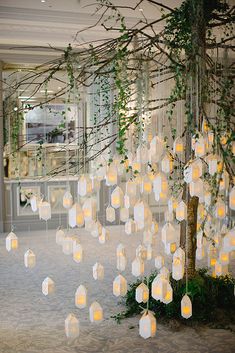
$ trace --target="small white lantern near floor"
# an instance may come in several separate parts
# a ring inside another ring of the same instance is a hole
[[[66,236],[63,241],[62,246],[62,250],[65,255],[71,255],[73,252],[73,238],[69,236]]]
[[[135,294],[135,298],[138,303],[143,303],[141,302],[146,303],[148,301],[149,297],[149,290],[146,284],[142,283],[136,288]]]
[[[142,259],[138,257],[136,257],[132,263],[132,275],[134,275],[136,277],[143,275],[144,271],[144,263]]]
[[[7,235],[6,240],[6,248],[8,252],[13,251],[18,249],[18,238],[15,233],[11,232]]]
[[[75,306],[79,308],[80,309],[85,308],[87,305],[87,290],[85,286],[81,285],[77,288],[75,295]]]
[[[75,316],[74,314],[70,313],[65,320],[65,333],[68,339],[74,339],[78,337],[79,335],[80,330],[79,329],[79,321]]]
[[[190,299],[188,295],[186,294],[185,294],[182,299],[181,302],[181,316],[186,319],[190,318],[192,315],[192,304]]]
[[[101,306],[98,302],[96,302],[96,301],[92,303],[89,309],[90,322],[91,321],[93,323],[98,323],[102,321],[103,319],[103,310]]]
[[[152,337],[154,337],[156,333],[156,319],[152,313],[148,311],[148,312],[146,311],[142,316],[139,322],[139,335],[145,339]]]
[[[66,191],[63,197],[63,207],[66,209],[68,209],[72,207],[73,202],[73,198],[70,192],[68,191]]]
[[[45,201],[41,202],[40,201],[39,208],[39,218],[46,221],[50,219],[51,219],[51,207],[50,203],[49,203]]]
[[[121,296],[125,296],[127,292],[127,282],[125,278],[121,275],[119,275],[114,279],[113,284],[113,293],[116,297]]]
[[[115,209],[113,207],[109,206],[106,208],[106,220],[109,222],[114,222],[116,217],[115,214]]]
[[[36,256],[32,250],[30,249],[29,249],[25,252],[24,257],[24,263],[26,268],[33,268],[36,264]]]
[[[103,280],[104,276],[104,268],[100,263],[96,263],[93,267],[93,278],[96,280]]]
[[[83,258],[83,249],[82,245],[76,242],[73,242],[73,260],[78,263],[82,262]]]
[[[62,245],[63,241],[65,237],[65,234],[63,230],[62,229],[58,229],[56,233],[56,244],[61,245]]]
[[[102,227],[102,229],[101,233],[99,237],[99,243],[101,244],[105,244],[110,237],[110,233],[109,230],[105,229],[107,228]]]
[[[46,277],[42,283],[42,292],[45,296],[53,294],[55,291],[55,284],[53,280],[49,277]]]

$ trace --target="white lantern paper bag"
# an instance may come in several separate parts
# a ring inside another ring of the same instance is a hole
[[[63,207],[66,209],[72,208],[71,207],[73,203],[73,198],[70,192],[68,191],[66,191],[63,197]]]
[[[185,318],[186,319],[190,318],[192,315],[192,304],[190,299],[188,295],[186,294],[185,294],[182,299],[181,302],[181,316]]]
[[[102,229],[101,233],[99,237],[99,243],[101,244],[105,244],[108,239],[109,241],[110,235],[109,229],[108,231],[106,228],[102,227]]]
[[[114,222],[116,217],[115,214],[115,209],[113,207],[109,206],[106,208],[106,220],[109,222]]]
[[[96,199],[90,197],[88,198],[87,198],[82,207],[83,212],[85,221],[87,222],[88,221],[94,220],[96,219],[97,205]]]
[[[141,302],[146,303],[148,301],[149,297],[149,290],[146,284],[142,283],[136,288],[135,294],[135,298],[138,303],[143,303]]]
[[[176,231],[172,224],[169,222],[167,222],[162,228],[162,242],[166,245],[167,243],[171,243],[175,242],[176,238]]]
[[[24,263],[26,268],[33,268],[36,264],[36,256],[32,250],[30,249],[29,249],[25,252],[24,257]]]
[[[49,277],[46,277],[42,283],[42,292],[45,296],[53,294],[55,291],[55,284],[53,280]]]
[[[151,294],[154,299],[157,300],[163,301],[163,298],[165,298],[167,293],[167,285],[168,281],[159,275],[157,276],[156,276],[152,283],[151,290]]]
[[[136,224],[134,220],[130,219],[125,223],[125,233],[129,235],[135,233],[137,230]]]
[[[75,316],[75,315],[71,313],[71,314],[68,315],[65,321],[65,333],[68,339],[74,339],[78,337],[79,335],[79,321]]]
[[[82,197],[83,197],[90,194],[92,191],[92,183],[90,177],[87,175],[82,175],[79,180],[78,183],[78,195]]]
[[[134,275],[136,277],[143,275],[144,271],[144,264],[143,260],[138,257],[132,262],[132,275]]]
[[[56,244],[61,245],[62,245],[63,241],[65,237],[65,234],[63,230],[62,229],[58,229],[56,233]]]
[[[95,302],[92,303],[89,309],[90,322],[91,321],[93,323],[98,323],[102,321],[103,319],[103,310],[99,303],[95,301]]]
[[[49,203],[45,201],[41,202],[40,201],[39,208],[39,218],[44,220],[46,221],[50,219],[51,219],[51,207],[50,203]]]
[[[176,218],[178,221],[182,221],[186,219],[187,217],[187,207],[185,203],[183,202],[185,201],[181,201],[176,208]]]
[[[14,250],[18,249],[18,238],[15,233],[11,232],[10,232],[6,238],[6,248],[8,252]]]
[[[75,306],[79,308],[80,309],[85,308],[87,305],[87,290],[85,286],[81,285],[77,288],[75,295]]]
[[[116,297],[121,296],[125,296],[127,292],[127,282],[125,278],[121,275],[119,275],[114,279],[113,284],[113,293]]]
[[[127,263],[127,260],[126,255],[120,254],[122,255],[117,256],[117,269],[120,271],[125,271]]]
[[[82,262],[83,258],[83,249],[82,245],[76,242],[73,242],[73,260],[78,263]]]
[[[141,244],[136,248],[136,257],[137,257],[143,260],[143,261],[147,259],[147,250],[145,246]]]
[[[123,207],[121,208],[120,209],[120,221],[123,222],[127,222],[127,221],[129,218],[129,209],[124,207]]]
[[[110,166],[107,171],[106,174],[106,185],[110,186],[118,184],[117,183],[117,170],[115,166],[114,165],[110,165]]]
[[[81,204],[75,203],[69,210],[68,214],[68,218],[69,226],[73,228],[77,226],[80,227],[82,227],[84,224],[84,216],[83,211],[80,205]]]
[[[233,187],[229,194],[229,206],[231,210],[235,210],[235,186],[233,186]]]
[[[179,155],[183,154],[184,150],[184,144],[182,138],[178,137],[177,137],[174,142],[173,144],[173,148],[174,154],[178,154]]]
[[[139,335],[145,339],[152,337],[154,337],[156,333],[156,319],[153,314],[149,311],[143,314],[139,322]]]
[[[111,203],[112,207],[116,209],[123,206],[124,199],[124,195],[122,190],[118,185],[113,191],[111,195]]]
[[[96,280],[103,280],[104,276],[104,268],[100,263],[96,263],[93,267],[93,278]]]

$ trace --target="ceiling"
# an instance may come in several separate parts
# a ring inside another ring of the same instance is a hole
[[[31,65],[44,62],[59,56],[57,52],[49,47],[66,48],[69,42],[74,46],[78,44],[86,45],[85,43],[106,38],[114,35],[114,33],[105,31],[102,26],[98,25],[94,28],[91,28],[76,35],[78,31],[80,31],[95,24],[100,17],[100,13],[97,10],[96,0],[43,0],[10,0],[0,0],[0,60],[4,62],[5,67]],[[134,25],[137,21],[143,15],[149,19],[159,17],[161,12],[155,9],[145,0],[137,11],[127,10],[121,10],[126,18],[129,25]],[[164,4],[172,7],[180,5],[183,0],[163,0]],[[113,3],[120,5],[127,5],[127,0],[114,0]],[[138,0],[128,0],[128,6],[134,6]]]

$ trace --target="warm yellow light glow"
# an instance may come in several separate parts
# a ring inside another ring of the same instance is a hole
[[[93,317],[94,319],[94,321],[98,321],[102,320],[102,312],[100,311],[94,311]]]

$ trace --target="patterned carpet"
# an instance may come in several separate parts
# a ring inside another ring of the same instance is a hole
[[[20,245],[19,250],[14,253],[8,253],[5,248],[5,236],[1,235],[0,240],[0,353],[99,353],[103,352],[108,353],[203,353],[225,353],[234,352],[235,342],[235,334],[227,330],[203,328],[196,329],[183,327],[177,332],[163,325],[158,324],[156,338],[145,340],[138,336],[138,317],[125,320],[118,326],[110,316],[121,311],[123,308],[118,299],[112,295],[112,281],[117,274],[115,257],[116,247],[120,242],[127,245],[131,241],[131,248],[127,248],[128,262],[128,267],[124,274],[128,281],[133,281],[134,277],[130,274],[131,260],[134,256],[135,250],[140,240],[140,235],[130,236],[125,235],[122,227],[110,227],[111,233],[111,239],[107,244],[101,245],[84,230],[74,231],[78,234],[85,251],[84,262],[80,264],[75,263],[71,257],[63,254],[60,247],[55,243],[55,231],[26,233],[18,233]],[[100,324],[91,324],[89,320],[88,309],[77,309],[74,305],[74,294],[79,284],[84,284],[88,290],[89,304],[96,299],[104,309],[105,320]],[[66,339],[64,331],[64,320],[71,311],[80,319],[80,335],[78,339],[71,342]],[[56,293],[50,297],[44,297],[41,291],[41,283],[48,275],[56,282]],[[23,258],[24,253],[29,247],[36,253],[37,259],[36,267],[30,270],[24,267]],[[99,262],[105,266],[105,276],[103,281],[95,281],[92,276],[92,267],[95,262]],[[153,266],[153,260],[148,262],[147,274]],[[158,241],[156,248],[162,247]]]

